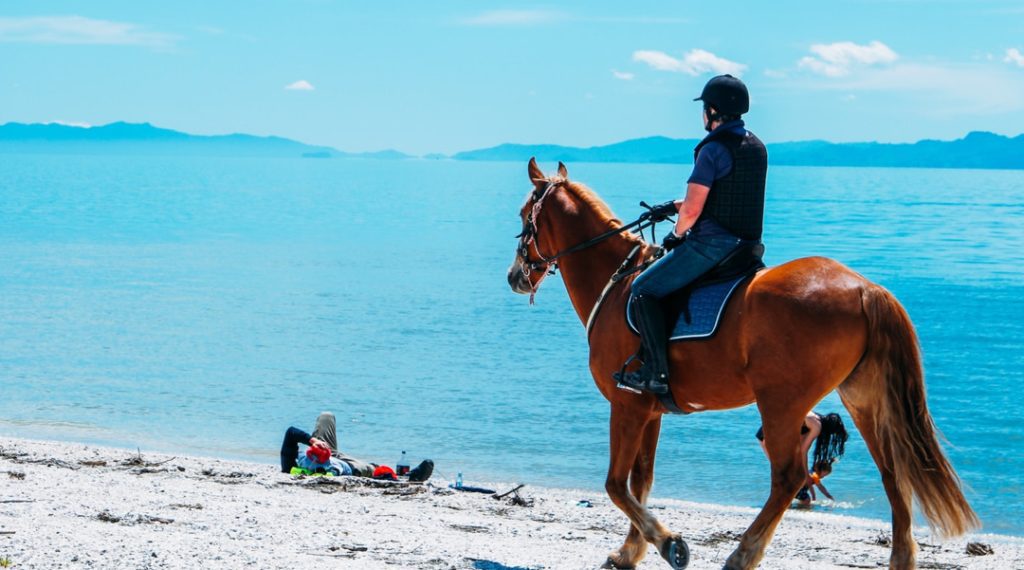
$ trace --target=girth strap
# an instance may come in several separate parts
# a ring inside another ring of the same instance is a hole
[[[634,246],[629,253],[620,266],[612,275],[599,296],[587,319],[586,328],[587,338],[589,339],[593,324],[601,306],[610,291],[620,280],[620,275],[627,270],[627,268],[638,251],[645,245],[641,243]]]

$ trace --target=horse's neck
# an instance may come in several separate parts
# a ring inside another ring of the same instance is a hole
[[[613,274],[626,258],[638,241],[623,235],[617,235],[591,247],[569,255],[560,260],[560,270],[571,301],[581,321],[585,325],[602,291]]]

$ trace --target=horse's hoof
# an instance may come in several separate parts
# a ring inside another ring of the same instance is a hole
[[[680,537],[672,537],[667,540],[659,550],[661,555],[670,565],[675,570],[683,570],[688,566],[690,559],[690,553],[687,543]]]
[[[631,565],[627,566],[620,566],[609,556],[601,567],[603,569],[626,570],[634,570],[636,567]]]

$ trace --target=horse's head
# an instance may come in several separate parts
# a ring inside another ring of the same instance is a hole
[[[557,174],[551,177],[545,176],[538,166],[534,158],[530,158],[528,169],[528,175],[533,187],[520,211],[522,227],[514,259],[508,271],[508,281],[513,291],[517,293],[531,295],[531,303],[538,287],[545,277],[555,269],[555,262],[552,258],[561,247],[560,228],[552,222],[555,211],[565,211],[567,204],[571,209],[571,202],[559,192],[559,188],[568,183],[568,175],[566,167],[560,161]]]

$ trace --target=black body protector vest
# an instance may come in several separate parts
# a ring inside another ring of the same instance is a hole
[[[704,140],[695,148],[694,155],[695,160],[701,148],[709,142],[716,141],[725,146],[732,156],[732,170],[724,177],[713,182],[701,214],[698,220],[709,218],[736,236],[746,240],[758,240],[762,238],[767,166],[767,152],[763,143],[752,133],[748,131],[745,136],[730,132],[721,132]]]

